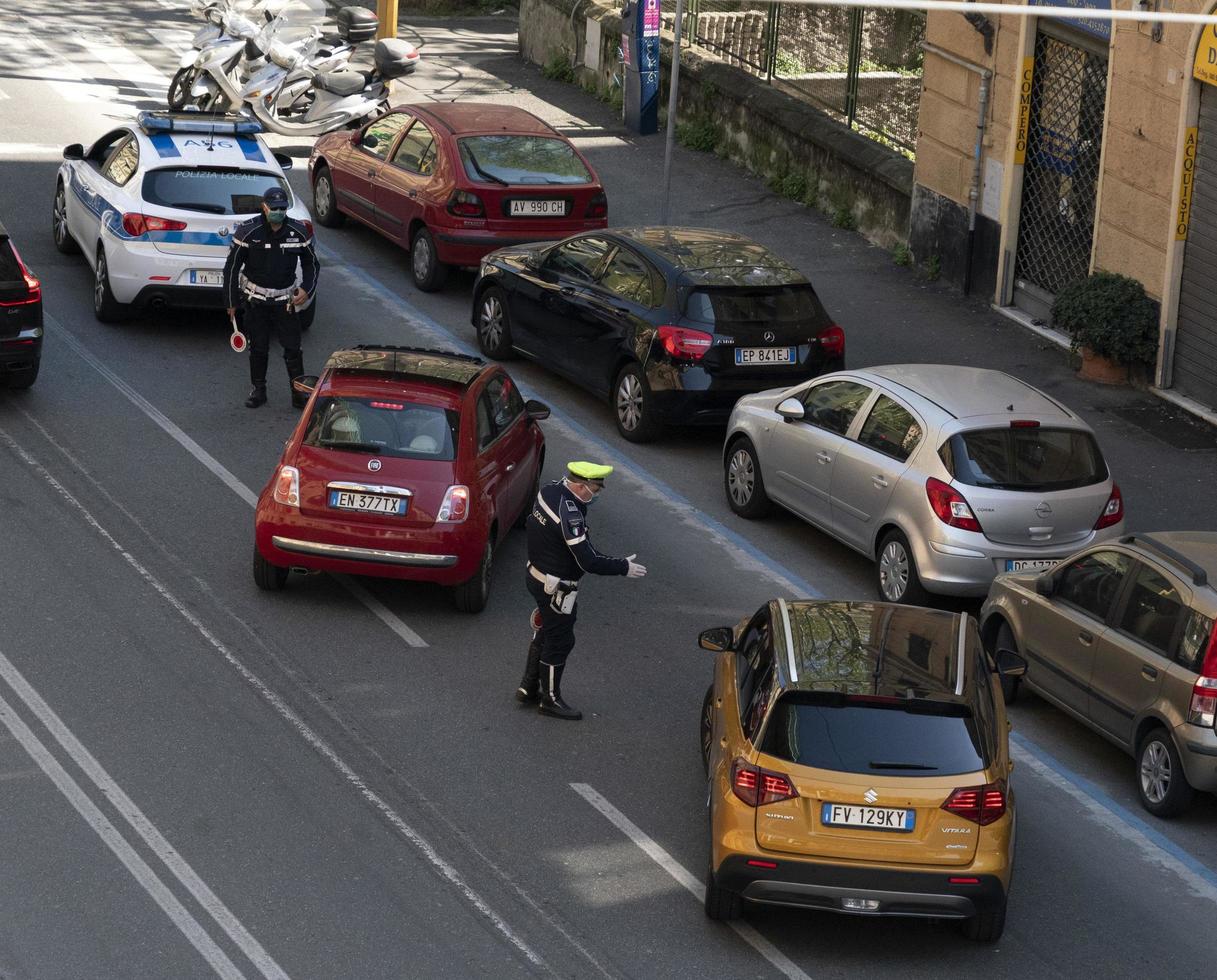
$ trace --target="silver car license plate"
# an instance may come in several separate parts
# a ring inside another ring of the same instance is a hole
[[[795,362],[795,349],[791,347],[777,347],[773,348],[735,348],[735,365],[764,364],[791,364]]]
[[[1026,571],[1041,571],[1052,567],[1059,562],[1061,558],[1044,558],[1040,559],[1006,559],[1005,564],[1005,570],[1009,572]]]
[[[223,286],[223,272],[219,270],[191,270],[189,274],[189,282],[194,285],[215,286]]]
[[[915,810],[874,807],[868,806],[822,803],[821,808],[822,823],[829,826],[842,826],[898,832],[910,832],[914,829],[915,817]]]

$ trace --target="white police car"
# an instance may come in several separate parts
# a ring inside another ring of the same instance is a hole
[[[94,307],[98,320],[114,322],[133,310],[167,306],[223,308],[222,273],[234,228],[260,212],[262,194],[272,186],[282,187],[289,196],[289,216],[312,228],[305,206],[294,196],[283,173],[293,165],[288,156],[271,152],[260,137],[261,124],[240,117],[141,111],[135,123],[107,132],[87,152],[80,143],[65,147],[53,204],[53,231],[56,248],[64,254],[82,250],[95,270]],[[300,311],[304,329],[311,323],[314,311],[312,304]]]

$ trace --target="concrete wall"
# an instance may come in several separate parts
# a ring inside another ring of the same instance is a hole
[[[683,48],[678,111],[681,119],[702,118],[711,120],[721,133],[720,153],[770,181],[790,172],[801,173],[816,190],[817,206],[839,217],[845,213],[866,237],[887,248],[907,239],[914,166],[907,158],[855,132],[816,109],[740,69],[690,48]],[[621,26],[617,9],[590,0],[521,0],[519,35],[522,55],[541,65],[560,54],[579,61],[575,79],[594,91],[605,92],[615,66]],[[587,50],[588,20],[599,23],[598,58]],[[671,42],[665,38],[661,46],[664,65],[670,64]],[[667,81],[662,82],[666,102]]]

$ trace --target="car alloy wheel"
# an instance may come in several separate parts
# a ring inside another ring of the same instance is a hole
[[[1153,804],[1160,805],[1166,798],[1170,790],[1172,775],[1171,760],[1164,743],[1154,740],[1147,744],[1142,754],[1140,769],[1140,777],[1142,790],[1147,800]]]
[[[756,484],[756,474],[751,453],[740,447],[732,455],[728,469],[728,491],[736,505],[740,507],[746,507],[752,499]]]
[[[631,432],[637,429],[642,421],[644,397],[640,380],[635,374],[628,372],[622,375],[618,387],[616,399],[617,414],[623,428]]]
[[[332,191],[328,177],[323,175],[317,179],[314,195],[315,204],[319,216],[329,217],[333,203]]]
[[[412,250],[412,266],[415,279],[420,282],[426,280],[428,277],[433,259],[430,242],[425,236],[420,235],[415,239]]]
[[[99,314],[106,307],[106,283],[108,276],[104,250],[99,250],[95,275],[94,301],[95,309]]]
[[[713,701],[713,684],[705,692],[700,723],[700,737],[703,768],[708,774],[710,757],[713,739],[714,706]]]
[[[487,351],[497,349],[502,341],[503,331],[503,308],[497,295],[489,294],[483,300],[479,323],[479,328],[483,349]]]
[[[910,573],[910,559],[902,543],[898,540],[890,540],[884,548],[880,556],[879,571],[881,590],[885,598],[893,602],[900,602],[908,588]]]
[[[62,250],[68,236],[66,210],[66,195],[62,183],[57,187],[53,208],[53,230],[55,245]]]

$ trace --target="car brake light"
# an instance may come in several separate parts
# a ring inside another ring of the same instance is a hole
[[[971,531],[982,532],[981,526],[964,497],[950,485],[932,477],[927,480],[926,491],[931,507],[938,518],[950,526]]]
[[[187,228],[187,222],[177,220],[145,215],[133,212],[122,214],[122,226],[127,233],[136,237],[142,236],[148,232],[159,231],[181,231]]]
[[[314,235],[314,226],[312,220],[302,219],[301,222],[305,228],[309,237],[312,238]]]
[[[485,211],[483,203],[480,197],[474,193],[458,189],[453,191],[447,204],[447,209],[449,213],[460,217],[479,218],[485,217]]]
[[[664,349],[671,357],[696,361],[702,359],[711,346],[713,339],[712,334],[703,331],[668,325],[658,326],[657,336]]]
[[[41,301],[41,285],[39,280],[30,273],[21,258],[15,246],[9,244],[20,272],[27,288],[27,296],[23,299],[11,302],[2,302],[0,306],[14,306],[34,304]]]
[[[400,403],[379,401],[371,401],[369,405],[373,408],[397,411],[404,410],[404,404]]]
[[[982,826],[995,822],[1005,814],[1007,808],[1006,787],[1003,780],[981,786],[961,788],[954,790],[940,808]]]
[[[790,781],[785,775],[760,768],[748,763],[742,758],[738,758],[733,761],[732,772],[732,789],[736,796],[749,806],[755,807],[767,805],[799,796]]]
[[[1041,423],[1037,420],[1013,420],[1009,423],[1011,428],[1038,428]]]
[[[460,523],[467,519],[469,512],[469,488],[460,484],[447,489],[437,516],[437,522],[454,523]]]
[[[1199,677],[1194,685],[1187,721],[1192,724],[1210,728],[1216,727],[1217,715],[1217,622],[1212,630]]]
[[[607,216],[607,195],[602,191],[591,198],[585,213],[585,218],[603,218]]]
[[[845,351],[845,334],[842,328],[836,324],[832,324],[817,335],[817,340],[826,356],[832,359],[840,359],[844,357]]]
[[[277,476],[273,495],[273,499],[278,503],[298,508],[300,499],[299,492],[299,472],[297,468],[287,465],[282,465]]]
[[[1117,524],[1123,517],[1122,496],[1118,486],[1113,483],[1112,490],[1104,509],[1094,527],[1095,531]]]

